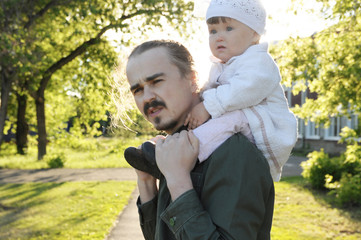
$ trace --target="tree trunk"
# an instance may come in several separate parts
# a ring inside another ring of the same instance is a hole
[[[17,152],[20,154],[24,155],[26,152],[28,139],[27,138],[29,130],[29,127],[26,120],[25,116],[27,104],[27,96],[23,94],[23,95],[18,94],[17,97],[18,102],[17,121],[16,138]]]
[[[35,100],[37,117],[38,138],[38,160],[41,160],[46,154],[47,137],[46,133],[45,116],[45,109],[44,96],[37,96]]]
[[[55,72],[74,59],[78,56],[82,54],[91,46],[99,43],[101,37],[106,31],[110,29],[115,28],[116,25],[110,24],[99,30],[97,36],[89,40],[84,42],[74,50],[67,56],[60,59],[52,65],[44,72],[43,77],[40,82],[40,85],[36,93],[30,91],[30,94],[35,100],[37,116],[38,134],[38,160],[41,160],[46,153],[47,138],[46,134],[45,115],[44,93],[51,77]]]
[[[2,69],[1,74],[1,93],[0,112],[0,147],[2,143],[4,136],[4,130],[8,104],[10,92],[11,90],[11,78],[8,78],[5,73],[5,71],[6,70]]]

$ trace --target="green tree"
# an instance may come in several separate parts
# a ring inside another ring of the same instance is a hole
[[[103,80],[107,69],[114,63],[115,52],[106,42],[105,33],[109,30],[114,29],[122,33],[119,40],[120,45],[129,45],[132,41],[129,34],[161,26],[161,19],[165,19],[180,31],[187,23],[183,18],[191,14],[192,4],[181,0],[175,1],[160,1],[156,0],[140,1],[135,0],[121,1],[112,0],[106,1],[95,0],[81,1],[59,0],[40,0],[31,2],[23,0],[3,0],[1,4],[0,16],[2,20],[1,25],[0,45],[5,47],[0,51],[1,57],[1,88],[0,127],[0,143],[2,139],[7,106],[11,86],[18,91],[19,96],[31,96],[35,101],[38,138],[38,158],[41,159],[46,153],[46,145],[47,141],[45,101],[46,91],[59,94],[66,87],[73,86],[67,93],[72,92],[84,103],[88,101],[88,108],[77,108],[77,114],[85,124],[90,109],[101,105],[104,98],[96,99],[93,94],[98,94],[99,75]],[[61,79],[56,84],[52,84],[56,76],[73,76]],[[88,86],[80,89],[81,93],[74,91],[76,84]],[[74,68],[69,72],[71,68],[65,67],[71,63]],[[79,58],[77,64],[72,62]],[[99,108],[95,111],[99,113]]]
[[[322,13],[325,18],[333,23],[333,25],[307,38],[288,39],[282,42],[272,50],[279,64],[284,83],[289,86],[293,85],[293,94],[297,95],[301,91],[308,91],[317,93],[317,99],[307,99],[302,106],[297,106],[292,110],[301,118],[328,125],[331,117],[356,115],[360,116],[361,108],[361,2],[357,0],[316,0],[323,5]],[[342,129],[340,142],[347,142],[346,151],[338,157],[331,158],[321,150],[308,154],[309,160],[303,163],[303,174],[313,187],[320,188],[327,188],[335,197],[335,202],[341,204],[360,204],[361,163],[360,158],[361,149],[360,140],[360,129],[354,130],[346,127]],[[303,2],[294,0],[296,7]]]
[[[309,118],[313,121],[318,122],[322,122],[327,124],[330,116],[335,116],[357,114],[361,114],[361,80],[360,82],[361,70],[361,2],[354,0],[338,0],[334,1],[326,0],[316,0],[323,4],[323,16],[336,24],[307,38],[303,38],[289,39],[282,42],[273,49],[273,53],[279,63],[282,76],[286,85],[290,86],[293,82],[294,86],[293,92],[295,95],[308,87],[311,92],[317,93],[317,99],[306,99],[306,102],[301,106],[296,106],[293,111],[300,117],[305,119]],[[302,4],[302,1],[298,1],[294,4]]]

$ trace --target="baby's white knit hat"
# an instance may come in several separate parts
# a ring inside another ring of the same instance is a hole
[[[239,21],[248,26],[254,30],[261,35],[265,33],[266,17],[266,13],[265,9],[260,0],[211,0],[211,1],[206,14],[206,20],[207,20],[213,17],[227,17],[232,18]]]

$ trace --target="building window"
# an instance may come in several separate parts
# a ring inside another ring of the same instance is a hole
[[[358,120],[356,115],[352,115],[350,119],[346,117],[332,117],[330,120],[330,124],[329,128],[326,128],[325,131],[325,139],[328,140],[339,140],[340,138],[340,134],[342,130],[342,128],[346,127],[346,126],[352,129],[356,129],[358,124]]]
[[[346,117],[334,117],[330,118],[330,125],[327,129],[322,126],[316,127],[316,124],[314,122],[308,121],[307,126],[303,119],[297,118],[298,124],[298,137],[299,139],[303,138],[308,139],[319,139],[323,138],[326,140],[338,141],[340,138],[340,134],[343,127],[347,126],[352,129],[358,129],[358,115],[352,115],[350,119]],[[285,95],[288,101],[289,106],[293,107],[296,105],[302,106],[303,103],[305,103],[306,98],[317,99],[317,93],[311,92],[307,89],[308,90],[300,92],[296,95],[293,95],[292,90],[291,92],[292,87],[284,87],[285,91]]]
[[[358,127],[358,119],[357,115],[352,115],[351,118],[351,124],[350,128],[355,129],[359,128]]]
[[[320,139],[320,128],[315,126],[317,125],[314,122],[308,121],[308,124],[304,127],[306,127],[306,138],[311,139]]]
[[[298,138],[303,138],[304,134],[305,124],[304,125],[304,120],[299,118],[297,118],[298,124]]]

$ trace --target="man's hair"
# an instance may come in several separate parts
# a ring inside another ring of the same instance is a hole
[[[193,58],[189,51],[181,44],[175,41],[169,40],[154,40],[145,42],[133,49],[129,57],[129,59],[134,56],[140,55],[141,54],[148,50],[159,47],[164,47],[167,51],[170,57],[170,61],[176,66],[177,66],[182,76],[183,77],[187,76],[192,73],[195,73],[195,66]]]

